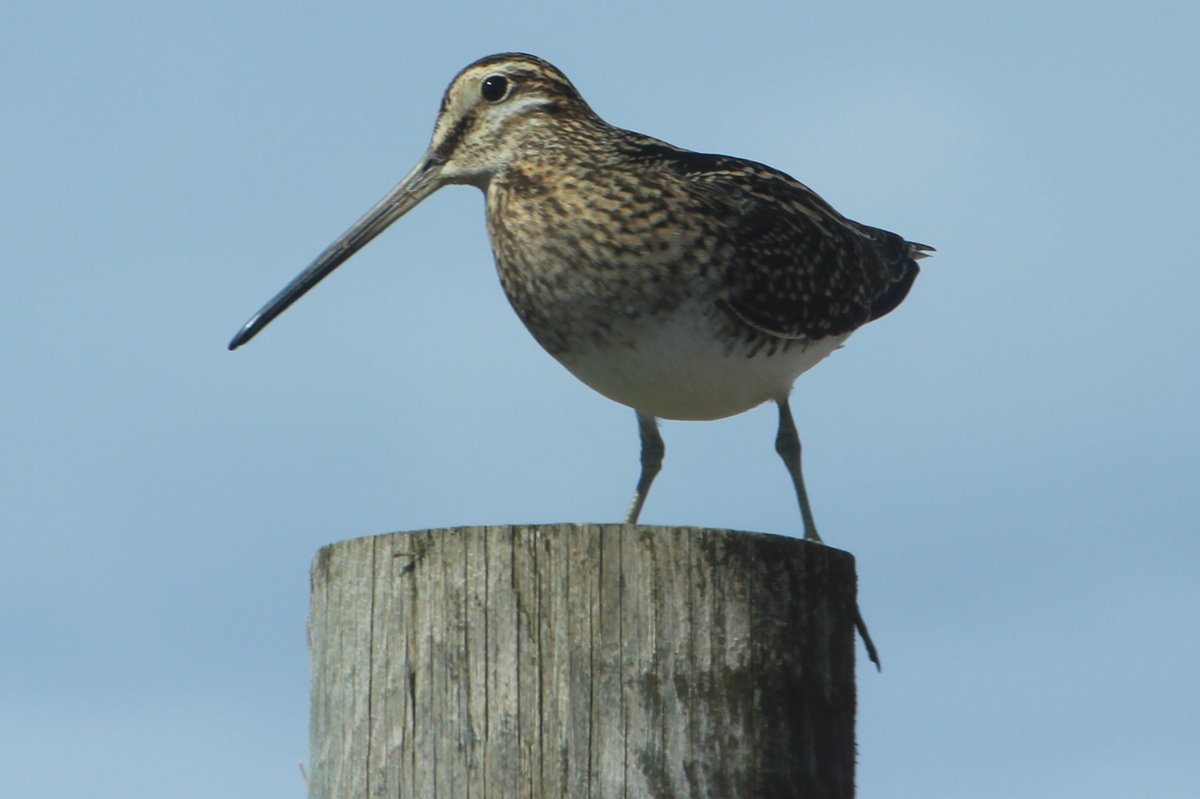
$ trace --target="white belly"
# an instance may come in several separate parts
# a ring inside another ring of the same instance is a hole
[[[716,335],[710,320],[682,309],[668,319],[658,318],[639,331],[632,343],[613,343],[575,347],[559,359],[576,377],[606,397],[654,417],[677,420],[710,420],[736,415],[769,400],[785,400],[795,379],[840,346],[850,334],[808,342],[794,342],[786,349],[768,355],[765,348],[751,357],[744,346],[731,345]]]

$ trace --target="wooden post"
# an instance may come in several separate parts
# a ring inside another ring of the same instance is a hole
[[[341,542],[322,548],[314,560],[309,635],[313,670],[310,797],[316,799],[387,797],[513,798],[698,797],[727,798],[854,797],[854,666],[855,570],[850,554],[798,539],[721,530],[615,525],[547,525],[462,528],[391,534]]]

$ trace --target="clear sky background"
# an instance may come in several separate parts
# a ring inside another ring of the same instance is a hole
[[[882,676],[860,664],[860,796],[1188,798],[1200,792],[1200,469],[1200,358],[1198,6],[1193,2],[828,3],[238,2],[23,3],[5,10],[0,40],[0,337],[0,795],[15,797],[299,797],[307,751],[308,663],[304,636],[310,557],[325,542],[395,530],[487,523],[619,520],[637,475],[634,413],[590,392],[538,348],[508,307],[492,268],[479,191],[459,186],[433,196],[237,354],[224,347],[240,324],[403,175],[425,148],[442,91],[456,70],[485,53],[524,49],[557,63],[605,119],[693,149],[752,157],[798,176],[851,217],[938,247],[904,305],[800,380],[793,397],[818,524],[828,541],[857,555],[863,608],[886,661]],[[776,413],[765,407],[721,423],[665,423],[667,461],[642,520],[796,534],[802,529],[786,475],[772,448]]]

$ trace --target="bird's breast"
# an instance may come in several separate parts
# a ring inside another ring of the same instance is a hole
[[[686,301],[716,301],[723,290],[723,265],[733,254],[723,251],[721,239],[696,223],[697,215],[688,211],[686,195],[674,191],[672,185],[639,180],[622,174],[578,175],[568,170],[554,177],[535,169],[512,170],[489,184],[487,191],[488,231],[499,277],[509,301],[535,337],[555,356],[582,342],[628,341],[629,332],[639,321],[671,314]]]
[[[578,378],[608,398],[656,417],[674,419],[715,419],[737,414],[766,401],[785,398],[795,378],[839,346],[845,335],[814,340],[783,341],[747,327],[725,304],[729,274],[738,254],[718,225],[705,223],[702,211],[687,205],[693,198],[670,185],[609,175],[602,181],[559,176],[554,182],[533,172],[515,171],[489,185],[487,192],[488,230],[500,280],[511,305],[538,342]]]

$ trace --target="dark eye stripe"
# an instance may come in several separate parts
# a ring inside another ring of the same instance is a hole
[[[437,149],[436,155],[444,160],[449,158],[464,137],[468,129],[473,125],[475,118],[474,114],[468,114],[459,120]]]

